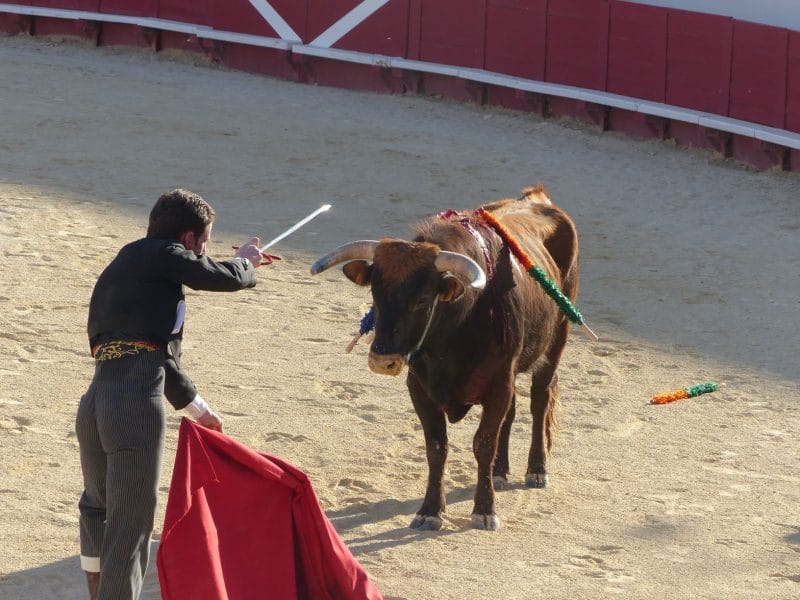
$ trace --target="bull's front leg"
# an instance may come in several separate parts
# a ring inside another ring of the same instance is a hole
[[[442,515],[446,504],[443,483],[444,470],[448,453],[448,442],[445,415],[431,400],[418,381],[416,377],[410,376],[407,381],[413,404],[422,425],[426,444],[426,454],[428,466],[428,479],[426,492],[423,504],[410,524],[411,528],[421,530],[439,530],[442,525]]]
[[[513,377],[509,381],[503,381],[489,387],[490,391],[483,399],[483,410],[479,426],[473,440],[473,450],[478,466],[478,475],[472,517],[472,524],[474,528],[494,531],[500,528],[500,520],[495,511],[493,477],[494,462],[497,455],[499,434],[506,415],[510,409],[513,396]]]
[[[496,458],[494,463],[492,480],[495,490],[502,490],[508,488],[508,475],[510,470],[509,463],[509,446],[510,432],[515,418],[516,406],[516,395],[513,393],[510,407],[507,412],[501,427]]]

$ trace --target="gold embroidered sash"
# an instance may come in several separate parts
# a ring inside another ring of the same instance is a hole
[[[96,345],[92,349],[92,354],[97,361],[104,361],[113,360],[129,356],[135,356],[143,353],[156,351],[160,349],[159,345],[146,341],[124,340],[115,340]]]

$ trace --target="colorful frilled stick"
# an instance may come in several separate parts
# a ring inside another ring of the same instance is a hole
[[[545,291],[556,303],[560,309],[571,322],[582,326],[585,331],[596,341],[600,338],[592,331],[584,321],[580,311],[574,305],[540,267],[535,264],[514,238],[505,226],[490,212],[481,207],[476,212],[490,224],[509,247],[514,256],[519,260],[523,267],[542,287]]]
[[[658,405],[670,403],[678,400],[695,397],[700,395],[717,391],[722,384],[718,384],[710,382],[689,387],[679,390],[663,394],[659,394],[652,397],[650,404]]]
[[[353,338],[346,348],[346,352],[350,353],[361,337],[373,329],[374,325],[374,307],[370,307],[369,311],[362,317],[359,330]]]

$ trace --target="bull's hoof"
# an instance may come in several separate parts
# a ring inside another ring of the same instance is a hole
[[[547,487],[548,483],[548,475],[545,473],[528,473],[526,476],[526,487],[531,488],[543,488]]]
[[[471,515],[472,523],[472,527],[475,529],[490,531],[497,531],[500,527],[500,520],[498,516],[493,514],[489,515],[474,513]]]
[[[493,486],[496,491],[506,490],[509,486],[507,478],[504,476],[494,475],[492,479],[493,481]]]
[[[410,524],[410,528],[422,531],[437,531],[441,529],[443,522],[441,518],[437,516],[417,514]]]

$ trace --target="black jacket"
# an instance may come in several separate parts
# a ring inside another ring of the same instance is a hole
[[[143,238],[124,246],[99,277],[93,291],[90,303],[87,329],[90,347],[111,340],[136,340],[154,342],[166,351],[165,376],[165,394],[170,403],[179,410],[192,401],[197,391],[189,377],[180,369],[181,341],[183,330],[183,319],[177,317],[184,302],[183,284],[195,290],[218,291],[233,291],[256,286],[255,270],[249,262],[237,259],[217,262],[204,255],[199,257],[176,241]]]

